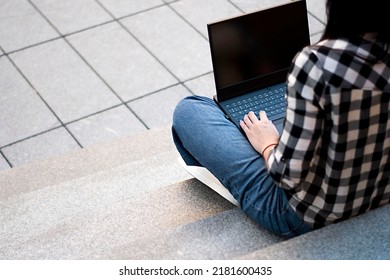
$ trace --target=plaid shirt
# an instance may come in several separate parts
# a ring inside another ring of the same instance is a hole
[[[271,154],[269,161],[269,171],[274,180],[291,195],[289,202],[306,223],[317,228],[346,219],[390,202],[390,54],[383,45],[374,43],[374,38],[367,36],[348,40],[325,40],[315,45],[304,48],[294,59],[287,80],[287,98],[288,104],[286,120],[279,144]]]

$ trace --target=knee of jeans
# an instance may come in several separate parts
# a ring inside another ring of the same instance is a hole
[[[179,127],[183,124],[188,126],[188,122],[192,120],[191,114],[196,112],[197,111],[193,109],[200,101],[204,101],[202,96],[188,96],[184,98],[176,105],[173,115],[173,127]]]
[[[181,118],[181,115],[187,111],[188,111],[188,107],[192,102],[192,96],[188,96],[184,98],[176,105],[173,115],[173,117],[174,121]]]

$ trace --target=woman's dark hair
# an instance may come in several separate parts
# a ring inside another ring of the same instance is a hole
[[[322,39],[334,39],[344,37],[348,38],[370,32],[374,32],[378,34],[377,38],[386,42],[390,42],[389,14],[386,0],[327,0],[326,6],[328,19],[327,20],[327,24]]]

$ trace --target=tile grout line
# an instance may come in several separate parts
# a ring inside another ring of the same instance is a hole
[[[65,127],[63,125],[59,125],[52,128],[34,134],[21,139],[5,145],[1,147],[0,146],[0,150],[22,142],[36,137],[52,131],[57,129]]]
[[[190,22],[181,15],[171,4],[177,3],[181,1],[177,0],[172,2],[168,2],[164,0],[162,1],[180,18],[185,22],[203,38],[208,42],[209,41],[208,37],[207,37],[202,33]],[[211,70],[210,72],[203,74],[193,78],[187,80],[179,83],[181,84],[193,95],[195,95],[195,93],[185,84],[186,82],[203,76],[209,74],[213,72]],[[243,11],[234,4],[230,2],[230,0],[227,1],[230,3],[235,7],[241,12],[243,13]],[[99,0],[95,0],[97,1]]]
[[[227,0],[228,2],[240,11],[244,14],[246,14],[244,11],[233,2],[231,0]]]
[[[0,154],[5,160],[11,169],[12,167],[13,169],[13,165],[12,164],[5,155],[1,149],[0,150]]]
[[[309,14],[316,19],[322,24],[326,27],[326,23],[323,22],[322,19],[321,20],[318,16],[314,14],[310,11],[308,11]]]
[[[207,41],[208,41],[208,37],[203,34],[194,26],[186,19],[171,5],[173,3],[166,3],[166,7],[167,5],[170,9],[172,11],[180,18],[186,23],[203,38]],[[172,2],[175,3],[177,2]]]

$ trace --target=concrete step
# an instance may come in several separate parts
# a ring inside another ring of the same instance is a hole
[[[323,228],[287,241],[281,242],[242,257],[241,259],[300,260],[390,260],[390,225],[387,220],[390,216],[390,205],[387,205],[346,221]]]
[[[201,183],[194,179],[163,187],[139,191],[124,190],[128,185],[131,189],[131,183],[121,182],[122,188],[115,179],[107,186],[106,182],[90,182],[101,179],[93,176],[46,188],[42,191],[27,194],[3,202],[0,223],[0,259],[234,259],[284,240],[267,232],[247,218],[242,211]],[[84,191],[79,191],[81,186]]]
[[[281,239],[264,231],[248,219],[240,210],[198,181],[192,178],[179,166],[168,128],[147,132],[135,138],[124,139],[76,152],[63,156],[19,167],[0,173],[1,194],[0,199],[0,259],[149,259],[196,259],[213,258],[222,259],[238,257],[281,241]]]
[[[179,165],[176,159],[178,155],[173,145],[169,127],[143,133],[134,138],[126,138],[75,152],[67,155],[38,162],[0,172],[0,259],[390,259],[390,225],[386,222],[390,213],[390,205],[381,208],[355,218],[287,241],[269,233],[247,218],[243,212],[198,181],[191,178]]]
[[[210,192],[210,195],[215,196],[216,203],[221,204],[227,204],[225,210],[210,216],[164,231],[146,238],[134,240],[125,246],[117,249],[114,255],[110,256],[110,259],[142,259],[169,260],[185,259],[186,260],[203,260],[207,259],[222,260],[236,259],[261,249],[283,241],[284,239],[268,232],[260,227],[251,220],[238,208],[227,202],[212,191],[203,189],[207,187],[198,182],[199,186],[196,187],[204,193]],[[207,206],[210,202],[209,197],[207,200]],[[195,184],[194,180],[191,184]],[[177,213],[174,215],[181,215]]]
[[[170,157],[160,164],[172,164],[174,160],[178,155],[173,144],[169,127],[163,127],[163,128],[151,130],[133,137],[118,140],[97,145],[69,153],[65,155],[34,162],[21,166],[10,169],[0,171],[0,198],[3,199],[48,186],[94,174],[101,171],[109,170],[112,168],[135,161],[135,162],[164,153]],[[182,168],[179,168],[173,172],[185,179],[190,178]],[[166,177],[171,176],[168,173]]]
[[[118,258],[123,255],[122,248],[128,253],[129,245],[146,238],[153,239],[153,236],[161,235],[165,232],[212,216],[231,208],[231,204],[204,186],[188,181],[168,186],[161,189],[157,188],[133,192],[125,188],[132,188],[132,183],[123,181],[119,185],[115,182],[110,183],[98,181],[95,176],[45,188],[45,190],[38,191],[20,196],[11,200],[2,201],[2,207],[0,233],[0,259],[105,259]],[[153,254],[153,247],[150,252],[141,247],[137,247],[131,251],[136,256],[142,254],[146,255]]]

